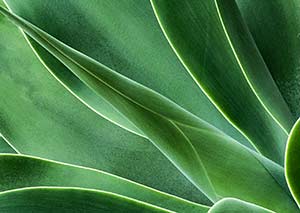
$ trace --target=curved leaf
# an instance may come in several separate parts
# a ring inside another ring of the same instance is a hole
[[[145,212],[150,213],[154,212],[171,213],[171,211],[131,199],[115,194],[102,191],[98,191],[75,188],[58,188],[50,187],[46,188],[40,187],[35,188],[27,188],[5,192],[0,194],[0,208],[1,212],[10,213],[20,212],[27,213],[37,213],[58,212],[65,213],[72,212],[76,213],[87,212],[100,212],[115,213],[123,212],[125,213],[130,212],[135,213]]]
[[[172,161],[177,168],[179,168],[194,185],[206,192],[208,197],[212,200],[218,200],[217,196],[212,186],[199,156],[190,141],[180,129],[176,123],[182,123],[188,125],[192,125],[202,129],[214,129],[208,124],[189,113],[171,101],[149,89],[117,73],[94,60],[71,48],[56,39],[28,22],[16,16],[1,7],[0,12],[6,15],[31,36],[73,72],[83,82],[88,85],[91,90],[103,98],[116,108],[136,126]],[[173,145],[174,141],[176,141],[176,146]]]
[[[242,20],[234,0],[222,1],[175,1],[162,1],[152,0],[154,10],[165,34],[177,55],[198,84],[206,93],[228,120],[240,130],[253,144],[259,152],[278,163],[283,164],[284,158],[284,152],[287,133],[292,125],[292,119],[288,108],[270,74]]]
[[[15,26],[4,17],[0,15],[0,78],[1,82],[0,87],[0,132],[22,153],[103,170],[181,197],[205,204],[211,204],[207,198],[203,195],[149,142],[145,139],[134,135],[118,127],[96,115],[65,90],[45,69],[35,57],[22,35]]]
[[[299,156],[300,148],[300,119],[298,119],[290,133],[287,145],[286,153],[285,166],[285,170],[287,182],[289,186],[290,190],[298,204],[299,207],[300,205],[300,181],[299,183],[300,177],[300,154]]]
[[[231,198],[224,198],[215,204],[208,212],[209,213],[242,213],[240,212],[247,213],[269,213],[274,212],[259,206],[249,203],[237,199]]]
[[[299,8],[300,10],[300,2],[296,0],[288,0],[284,1],[278,0],[269,1],[253,0],[236,0],[245,21],[255,41],[257,46],[273,77],[291,110],[296,120],[300,115],[300,111],[299,107],[300,103],[300,80],[299,69],[300,63],[299,59],[300,55],[300,41],[299,37],[300,23]]]
[[[283,171],[281,167],[239,144],[216,129],[181,108],[166,98],[145,87],[130,80],[64,44],[28,22],[2,9],[0,10],[21,27],[67,66],[77,75],[93,90],[104,97],[146,134],[149,138],[194,184],[214,201],[224,197],[233,196],[278,211],[288,210],[292,212],[298,211],[297,207],[283,185],[284,181],[278,181],[270,169],[279,167],[276,171]],[[266,163],[272,166],[265,167]],[[268,198],[271,193],[272,199]]]
[[[285,212],[287,208],[291,212],[298,212],[297,207],[293,201],[285,181],[283,168],[275,164],[269,160],[250,150],[245,149],[238,144],[234,142],[229,138],[225,138],[212,133],[205,134],[199,130],[191,129],[188,127],[183,130],[190,139],[201,157],[214,188],[220,197],[224,198],[229,197],[233,197],[253,203],[277,212]],[[206,135],[210,135],[209,141]]]
[[[8,155],[0,155],[0,156],[0,164],[2,165],[0,168],[0,191],[5,191],[19,188],[40,186],[77,187],[100,190],[109,192],[141,201],[177,212],[207,212],[208,207],[194,203],[153,189],[122,178],[102,171],[46,160],[28,156],[7,154]]]
[[[61,1],[41,0],[32,2],[27,0],[21,1],[7,0],[9,7],[17,14],[25,18],[65,43],[130,78],[156,91],[169,98],[193,113],[224,131],[240,142],[251,147],[248,141],[228,123],[202,92],[198,90],[196,85],[180,63],[166,41],[157,23],[150,4],[149,0],[105,0]],[[108,103],[100,98],[96,101],[95,94],[74,75],[62,64],[33,40],[29,39],[34,48],[43,62],[57,78],[87,104],[103,116],[123,127],[139,134],[141,133],[114,108]],[[50,18],[37,18],[39,17],[52,17]],[[80,34],[77,29],[82,29]]]

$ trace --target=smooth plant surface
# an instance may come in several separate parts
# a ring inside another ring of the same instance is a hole
[[[184,213],[201,212],[221,213],[248,212],[299,212],[300,194],[299,170],[300,128],[299,119],[300,75],[299,71],[300,43],[298,34],[300,23],[298,12],[300,3],[294,0],[268,2],[255,0],[188,0],[82,0],[78,1],[64,0],[5,0],[0,6],[0,113],[0,212],[180,212]]]

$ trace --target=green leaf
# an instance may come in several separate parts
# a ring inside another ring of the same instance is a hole
[[[120,177],[98,170],[81,167],[37,158],[28,156],[7,154],[7,155],[2,154],[0,157],[0,164],[2,165],[0,168],[0,191],[5,191],[27,187],[35,187],[40,186],[44,187],[48,186],[65,187],[77,187],[93,189],[105,191],[134,199],[154,205],[174,211],[179,212],[207,212],[208,207],[191,202],[156,190],[136,183]]]
[[[12,147],[8,141],[0,134],[0,153],[17,153],[17,150],[14,149],[14,147]]]
[[[269,213],[274,212],[259,206],[236,199],[232,198],[224,198],[215,204],[208,212],[209,213],[242,213],[240,212],[247,213]]]
[[[298,119],[290,133],[287,145],[285,163],[285,169],[286,179],[289,186],[291,192],[298,204],[299,207],[300,205],[300,184],[299,179],[300,181],[300,147],[300,119]]]
[[[32,51],[17,28],[3,16],[0,16],[0,82],[0,131],[19,152],[59,161],[95,168],[106,171],[178,196],[194,201],[206,204],[212,203],[203,195],[149,142],[145,139],[130,133],[105,120],[101,117],[97,116],[63,88],[47,71],[35,57]]]
[[[242,14],[260,52],[281,92],[296,120],[300,115],[300,80],[299,69],[300,63],[299,59],[300,55],[300,41],[299,37],[300,27],[300,15],[299,17],[300,2],[296,0],[289,0],[285,1],[279,0],[266,1],[256,0],[236,0]]]
[[[171,213],[171,211],[131,199],[115,194],[102,191],[98,191],[75,188],[60,188],[48,187],[46,188],[40,187],[34,188],[27,188],[9,191],[0,194],[0,208],[1,212],[8,213],[22,212],[23,213],[35,213],[42,212],[40,213],[56,212],[67,213],[72,212],[76,213],[87,212],[99,212],[116,213],[123,212],[125,213],[130,212],[135,213],[145,212],[150,213],[154,212]]]
[[[26,0],[22,1],[8,0],[7,3],[12,10],[65,43],[130,78],[156,91],[169,98],[193,113],[224,131],[240,142],[251,147],[246,139],[228,123],[203,93],[198,88],[178,60],[165,39],[154,16],[149,0],[107,0],[99,1],[95,0],[65,1],[38,0],[33,2]],[[103,116],[123,127],[132,131],[140,133],[132,124],[107,102],[98,98],[95,102],[94,94],[74,75],[62,64],[33,40],[29,39],[41,59],[55,76],[59,78],[64,85],[68,87],[87,104]],[[37,18],[39,17],[52,17],[50,18]],[[81,29],[81,33],[76,29]]]
[[[30,187],[7,191],[0,193],[0,202],[1,200],[0,208],[1,212],[49,212],[118,212],[176,212],[166,209],[117,194],[105,191],[82,189],[84,188],[70,187],[46,187]],[[271,213],[272,211],[266,209],[250,203],[231,198],[225,198],[218,202],[208,210],[208,208],[197,212],[220,213],[238,213],[242,212],[247,213]],[[191,212],[187,210],[186,212]]]
[[[228,120],[247,136],[260,153],[283,165],[285,144],[288,132],[292,125],[292,118],[288,108],[269,72],[241,18],[240,14],[234,0],[222,1],[199,1],[195,0],[191,1],[162,1],[152,0],[154,10],[165,34],[177,55],[198,84],[206,93]]]
[[[288,210],[293,213],[299,210],[283,185],[284,181],[278,180],[281,176],[273,175],[279,173],[283,174],[284,169],[238,143],[218,130],[189,113],[171,101],[149,89],[119,74],[64,44],[28,22],[5,10],[0,10],[38,41],[75,73],[96,93],[104,97],[137,126],[195,185],[214,201],[218,200],[223,197],[235,197],[278,211]]]
[[[66,66],[83,82],[94,92],[98,95],[101,96],[125,116],[158,147],[191,182],[200,189],[207,192],[211,200],[218,200],[217,196],[212,186],[199,156],[190,141],[181,130],[176,123],[195,126],[205,130],[214,129],[207,124],[169,100],[155,92],[123,76],[64,44],[48,34],[44,32],[28,22],[17,17],[1,7],[1,11],[10,18],[20,27],[24,30]],[[173,145],[176,140],[176,146]]]
[[[260,155],[249,150],[245,149],[238,144],[233,142],[232,140],[223,138],[211,133],[211,137],[209,143],[205,143],[204,137],[202,132],[196,133],[194,129],[184,129],[184,131],[193,143],[206,168],[213,186],[220,197],[233,197],[253,203],[277,212],[285,211],[286,208],[293,212],[298,212],[297,208],[293,202],[285,181],[283,168],[264,158]],[[289,200],[286,204],[282,199]]]

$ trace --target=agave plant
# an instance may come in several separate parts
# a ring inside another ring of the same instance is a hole
[[[300,121],[296,121],[300,114],[300,37],[300,2],[296,0],[201,0],[21,0],[5,0],[0,8],[0,75],[0,133],[0,212],[179,212],[183,213],[204,212],[274,212],[285,213],[299,212],[300,192]]]

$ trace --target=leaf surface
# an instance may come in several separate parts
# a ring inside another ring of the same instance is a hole
[[[7,141],[8,140],[5,140],[3,136],[0,134],[0,153],[17,153],[15,149],[11,146],[9,144]]]
[[[242,213],[240,212],[247,213],[269,213],[274,212],[259,206],[249,203],[237,199],[231,198],[224,198],[214,205],[208,212],[209,213]]]
[[[152,0],[153,7],[162,28],[166,36],[177,55],[194,79],[202,89],[206,93],[228,120],[250,140],[259,152],[282,165],[284,160],[284,152],[287,134],[293,123],[291,114],[256,47],[242,19],[234,0],[224,1],[199,1],[195,0],[191,1],[162,1]]]
[[[256,203],[264,207],[279,211],[288,209],[293,212],[298,210],[282,180],[277,180],[284,175],[275,176],[274,174],[283,173],[283,169],[279,166],[236,142],[213,127],[189,113],[171,101],[149,89],[119,74],[64,44],[35,26],[3,9],[0,10],[27,32],[75,73],[94,91],[103,96],[147,135],[150,140],[188,177],[190,181],[214,201],[218,200],[223,197],[236,197],[246,201]],[[272,193],[272,200],[268,197]]]
[[[299,37],[300,27],[300,18],[299,14],[300,4],[298,0],[290,0],[284,1],[278,0],[274,0],[270,2],[257,0],[237,0],[237,4],[261,54],[281,92],[292,112],[295,120],[300,116],[300,111],[299,107],[300,103],[300,76],[299,67],[300,63],[299,59],[300,55],[300,41]]]
[[[191,202],[156,190],[123,178],[98,170],[61,163],[22,155],[2,154],[0,157],[0,164],[2,165],[0,169],[0,191],[7,191],[20,188],[31,187],[39,187],[37,186],[48,187],[52,186],[59,187],[77,187],[105,191],[134,199],[177,212],[207,212],[208,207]]]
[[[97,115],[82,104],[54,79],[35,57],[22,35],[15,26],[4,17],[0,15],[0,78],[1,82],[0,87],[0,132],[22,153],[103,170],[181,197],[206,204],[212,203],[203,195],[148,141],[117,126]]]
[[[169,98],[193,113],[224,131],[240,142],[251,147],[248,141],[226,121],[205,95],[201,92],[176,57],[164,37],[155,18],[149,0],[136,1],[132,0],[109,0],[99,1],[95,0],[73,1],[23,1],[8,0],[7,3],[12,10],[70,46],[97,60],[103,64],[128,77],[152,89]],[[73,74],[69,72],[67,68],[39,45],[31,39],[29,39],[40,58],[55,76],[59,78],[62,83],[70,89],[87,104],[100,114],[117,124],[133,132],[140,133],[129,121],[105,100],[95,101],[95,95]],[[50,18],[37,18],[39,17],[52,17]],[[81,29],[80,33],[77,29]]]
[[[290,133],[287,145],[285,163],[285,169],[286,179],[289,186],[290,190],[298,204],[299,207],[300,205],[300,185],[299,181],[300,175],[300,164],[299,166],[300,158],[300,154],[299,156],[300,148],[300,119],[298,119]]]
[[[1,212],[9,213],[22,212],[26,213],[39,212],[43,213],[54,212],[60,212],[64,213],[73,212],[77,213],[86,212],[105,212],[109,213],[126,212],[138,213],[143,212],[150,212],[148,213],[160,212],[171,213],[172,211],[160,208],[115,194],[102,191],[97,191],[75,188],[56,188],[50,187],[46,188],[38,187],[36,188],[27,188],[5,192],[0,194],[0,208]]]
[[[66,66],[94,92],[103,98],[116,108],[144,133],[145,136],[157,146],[192,183],[197,187],[208,192],[209,199],[216,200],[217,196],[212,186],[199,156],[190,141],[180,129],[176,123],[196,126],[202,129],[214,129],[208,124],[181,108],[173,102],[149,89],[117,73],[94,60],[71,48],[56,39],[28,22],[16,16],[4,9],[0,10],[9,17],[20,27],[24,30]],[[176,146],[173,145],[174,141],[176,141]],[[193,162],[193,166],[189,163]]]

